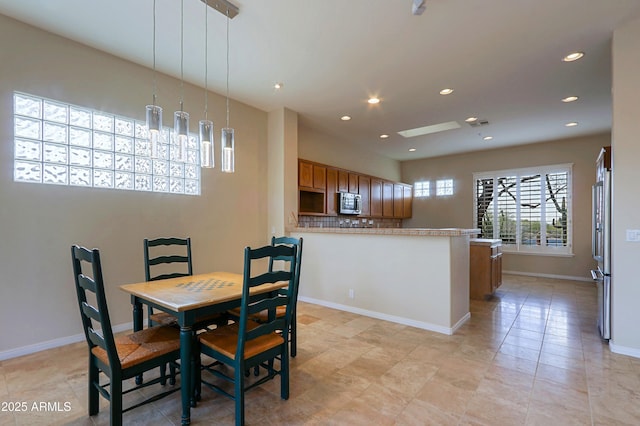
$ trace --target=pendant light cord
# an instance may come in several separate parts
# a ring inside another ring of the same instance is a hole
[[[227,17],[227,21],[226,36],[227,40],[226,53],[227,68],[226,73],[227,71],[226,82],[226,127],[229,128],[229,18],[229,10],[228,7],[226,13]]]
[[[156,66],[156,0],[153,0],[153,35],[152,39],[153,59],[153,101],[152,103],[155,107],[157,96],[157,89]]]
[[[205,0],[204,5],[205,3],[205,82],[204,80],[205,86],[205,120],[209,119],[208,118],[208,60],[208,7],[208,2],[209,1]]]
[[[180,111],[183,111],[184,89],[184,75],[183,71],[184,61],[184,0],[181,0],[181,60],[180,64],[181,74],[181,84]]]

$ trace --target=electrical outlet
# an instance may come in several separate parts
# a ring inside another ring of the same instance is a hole
[[[355,298],[355,294],[354,289],[349,289],[348,294],[348,295],[350,299],[354,299]]]

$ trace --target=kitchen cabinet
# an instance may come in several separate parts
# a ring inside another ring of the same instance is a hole
[[[338,191],[341,192],[349,192],[349,174],[347,171],[343,170],[338,170]]]
[[[348,192],[356,194],[359,193],[359,187],[358,180],[359,182],[359,177],[358,175],[353,173],[349,173],[348,176]]]
[[[300,160],[298,164],[299,194],[299,212],[302,214],[321,215],[325,214],[326,166],[318,165],[312,163]]]
[[[298,159],[298,170],[299,213],[305,215],[322,215],[335,216],[339,214],[338,198],[336,194],[340,192],[347,192],[362,195],[362,212],[359,216],[363,218],[371,217],[378,218],[393,218],[397,219],[410,218],[412,213],[412,186],[406,184],[389,181],[376,177],[362,174],[306,160]]]
[[[299,175],[299,186],[302,187],[313,188],[313,165],[310,163],[299,161],[298,169]]]
[[[383,210],[383,217],[394,217],[394,207],[393,200],[394,188],[392,182],[383,182],[383,194],[382,198]]]
[[[367,216],[367,217],[371,215],[370,210],[370,187],[371,179],[366,176],[359,176],[358,181],[358,193],[360,194],[362,203],[360,216]]]
[[[326,186],[326,167],[302,161],[299,161],[299,165],[298,169],[299,173],[299,187],[318,189],[324,190]]]
[[[329,215],[334,216],[338,214],[337,203],[338,181],[338,170],[329,167],[326,171],[326,214]]]
[[[469,273],[470,293],[470,299],[481,300],[493,294],[498,287],[502,284],[502,243],[500,239],[470,239],[470,269]]]
[[[404,188],[402,184],[393,184],[393,218],[404,218]]]
[[[403,185],[403,218],[412,218],[412,199],[413,201],[412,192],[412,186],[408,185]]]
[[[370,215],[373,217],[383,217],[383,180],[376,178],[371,178],[370,183]]]

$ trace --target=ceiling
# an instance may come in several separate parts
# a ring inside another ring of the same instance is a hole
[[[241,12],[229,22],[229,96],[266,111],[286,107],[298,112],[301,125],[399,161],[580,136],[611,130],[611,43],[613,30],[626,22],[640,17],[640,0],[426,0],[426,10],[420,17],[412,14],[412,0],[333,0],[311,1],[289,0],[231,0]],[[151,68],[153,64],[153,0],[117,0],[103,1],[71,0],[0,0],[0,13],[101,50]],[[197,0],[184,0],[184,80],[204,87],[204,49],[205,9],[208,17],[208,84],[211,91],[226,93],[226,17]],[[175,0],[156,0],[156,68],[161,72],[180,78],[181,1]],[[406,139],[396,132],[451,121],[459,123],[461,128]],[[586,55],[576,62],[562,62],[563,55],[580,50]],[[489,123],[475,128],[463,121],[472,115]],[[368,105],[367,100],[372,94],[382,99],[378,105]],[[572,95],[580,97],[577,102],[563,103],[560,99]],[[438,93],[443,88],[454,88],[454,92],[446,97]],[[285,85],[278,91],[273,86],[277,81]],[[339,120],[344,114],[352,116],[350,121]],[[565,127],[567,122],[578,122],[576,127]]]

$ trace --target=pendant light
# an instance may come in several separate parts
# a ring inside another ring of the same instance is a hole
[[[227,63],[226,90],[226,127],[221,130],[221,168],[222,172],[230,173],[234,173],[234,129],[229,127],[229,19],[230,21],[229,12],[229,7],[226,11],[227,21],[227,46],[226,59]]]
[[[214,123],[207,118],[208,112],[208,8],[207,0],[205,0],[205,82],[205,99],[204,120],[199,121],[200,158],[201,168],[213,168],[215,164],[214,157]]]
[[[189,125],[189,114],[183,110],[184,92],[184,22],[184,0],[181,0],[181,81],[180,110],[174,112],[174,128],[176,145],[176,160],[181,161],[186,161],[186,149],[188,141]]]
[[[146,106],[146,124],[148,135],[151,145],[151,158],[158,158],[158,147],[162,125],[162,108],[156,104],[157,95],[156,62],[156,0],[154,0],[153,3],[153,104]]]

